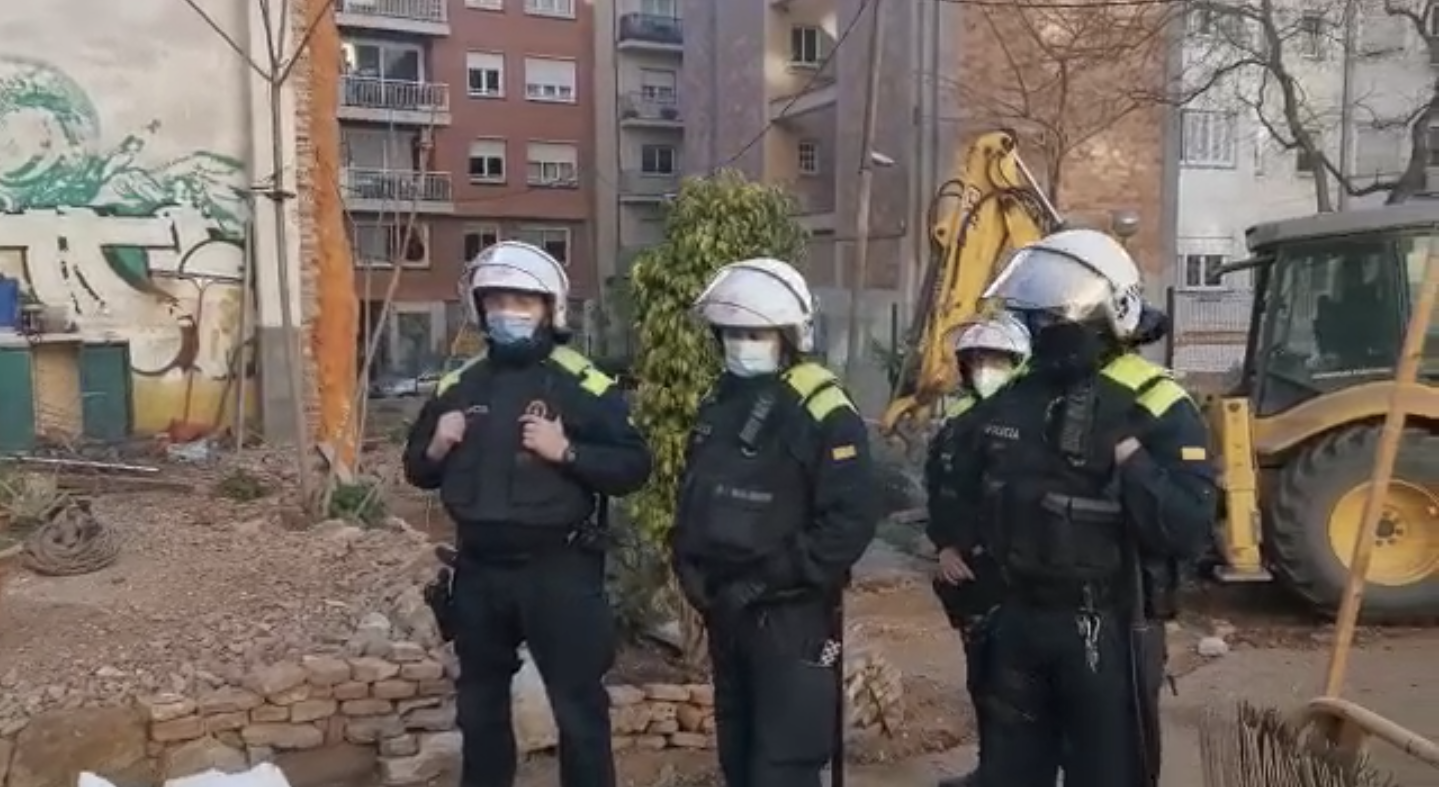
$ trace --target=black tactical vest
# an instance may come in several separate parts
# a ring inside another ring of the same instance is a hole
[[[691,438],[679,501],[679,549],[686,555],[706,563],[739,567],[759,561],[779,550],[811,521],[812,484],[809,476],[813,458],[803,454],[816,448],[813,437],[802,434],[840,407],[854,408],[833,374],[816,364],[806,363],[790,368],[774,385],[761,389],[747,407],[724,402],[709,402],[703,406]]]
[[[574,422],[563,409],[575,396],[604,395],[615,382],[595,368],[583,355],[559,345],[545,362],[510,370],[486,363],[481,355],[440,380],[437,396],[457,384],[465,372],[479,377],[467,382],[465,410],[468,425],[466,436],[447,461],[439,496],[447,511],[462,527],[492,523],[569,530],[590,519],[596,507],[596,496],[559,465],[545,460],[522,447],[520,416],[528,413]],[[583,393],[577,393],[568,377],[575,379]]]
[[[986,455],[984,536],[1015,588],[1037,594],[1050,587],[1060,596],[1082,603],[1084,594],[1113,592],[1123,587],[1129,535],[1109,462],[1095,468],[1062,450],[1059,434],[1067,408],[1080,405],[1041,385],[1016,385],[1007,390],[985,414],[982,445]],[[1088,433],[1101,439],[1118,433],[1125,419],[1155,418],[1187,396],[1164,369],[1135,355],[1125,355],[1106,366],[1094,382],[1087,406]]]

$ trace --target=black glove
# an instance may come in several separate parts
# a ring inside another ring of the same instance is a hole
[[[682,560],[677,560],[672,566],[681,591],[689,605],[702,615],[708,613],[713,604],[712,599],[703,576],[690,565]]]
[[[757,580],[740,579],[730,582],[722,586],[714,595],[710,611],[716,620],[723,625],[736,623],[742,619],[749,608],[765,594],[767,587],[764,583]]]
[[[443,640],[448,642],[454,639],[454,609],[453,586],[454,570],[447,565],[439,569],[434,580],[425,586],[423,593],[426,603],[434,614],[439,631]]]

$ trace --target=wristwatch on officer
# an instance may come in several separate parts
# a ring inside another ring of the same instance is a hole
[[[576,453],[573,444],[567,445],[561,457],[561,464],[566,465],[572,465],[576,459]]]

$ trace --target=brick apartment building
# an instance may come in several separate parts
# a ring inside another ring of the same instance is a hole
[[[380,369],[413,374],[437,364],[462,319],[456,286],[464,261],[499,239],[523,239],[542,246],[568,265],[575,302],[598,295],[593,236],[595,98],[591,87],[595,37],[591,3],[580,0],[338,0],[336,11],[346,53],[340,103],[344,195],[351,220],[363,325],[375,325],[395,259],[404,265],[388,334],[381,343]],[[416,228],[403,249],[411,214]]]

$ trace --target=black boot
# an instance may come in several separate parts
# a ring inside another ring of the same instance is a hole
[[[976,787],[978,784],[977,770],[961,776],[947,778],[939,781],[937,787]]]

